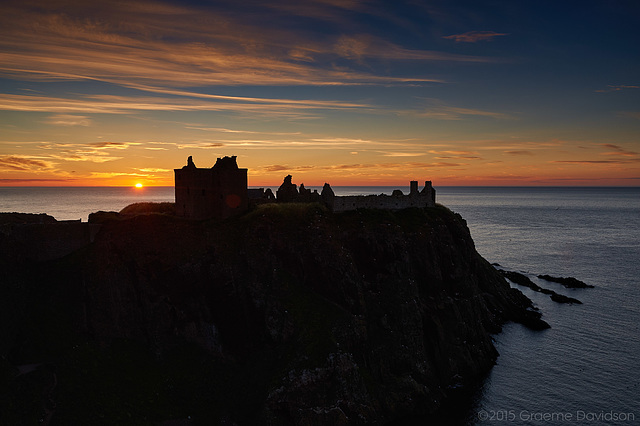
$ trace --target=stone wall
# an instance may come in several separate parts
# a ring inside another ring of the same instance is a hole
[[[336,212],[354,210],[362,208],[375,209],[398,210],[406,208],[415,207],[423,208],[424,207],[432,207],[436,204],[428,197],[424,196],[411,196],[407,195],[393,196],[383,194],[381,195],[353,196],[339,196],[335,197],[333,205],[333,211]]]
[[[392,195],[381,194],[377,195],[343,196],[334,196],[327,183],[323,189],[322,197],[326,204],[335,212],[354,210],[362,208],[373,209],[398,210],[413,207],[423,208],[435,206],[435,190],[432,186],[430,181],[426,181],[423,190],[418,193],[418,185],[417,181],[411,181],[410,186],[410,193],[406,196],[399,190],[395,190]]]

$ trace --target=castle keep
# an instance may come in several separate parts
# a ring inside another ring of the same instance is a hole
[[[426,181],[423,189],[419,190],[417,181],[410,181],[410,193],[405,195],[399,190],[394,190],[392,194],[345,196],[336,196],[329,184],[325,183],[321,193],[307,189],[302,183],[299,188],[292,181],[292,176],[288,174],[274,196],[272,189],[247,189],[247,169],[238,168],[236,156],[219,158],[211,169],[197,168],[190,156],[186,166],[175,170],[175,208],[178,216],[196,219],[218,218],[223,219],[246,212],[250,204],[301,202],[320,202],[335,212],[340,212],[362,208],[396,210],[412,207],[422,208],[435,206],[435,191],[430,181]]]
[[[197,168],[190,155],[186,166],[174,170],[175,178],[175,201],[176,215],[196,219],[216,218],[223,219],[246,212],[248,208],[247,181],[247,169],[238,168],[235,156],[230,157],[218,158],[213,168]]]

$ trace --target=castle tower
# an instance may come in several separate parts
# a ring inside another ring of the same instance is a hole
[[[211,169],[196,167],[190,156],[186,166],[174,170],[175,180],[175,197],[176,215],[194,219],[203,219],[212,218],[223,219],[246,212],[248,208],[247,183],[247,169],[240,169],[237,165],[236,156],[219,158]]]
[[[429,197],[430,201],[433,205],[435,205],[436,197],[436,191],[434,187],[433,189],[432,182],[430,181],[425,181],[425,185],[423,189],[420,193],[421,194],[426,196]]]
[[[418,181],[410,181],[410,196],[416,196],[419,194],[418,189]]]

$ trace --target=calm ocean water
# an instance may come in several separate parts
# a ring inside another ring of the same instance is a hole
[[[78,220],[87,221],[90,213],[101,211],[119,211],[130,204],[140,202],[174,202],[174,187],[147,187],[139,189],[131,187],[0,187],[0,212],[42,213],[46,213],[60,220]]]
[[[517,324],[508,324],[496,338],[496,345],[501,355],[482,389],[467,423],[480,425],[499,424],[548,425],[563,424],[640,424],[640,277],[640,188],[583,188],[437,187],[437,201],[461,214],[467,221],[478,250],[488,261],[499,263],[506,268],[534,274],[575,277],[596,287],[592,289],[569,290],[559,285],[533,278],[540,285],[581,300],[584,305],[563,305],[551,301],[548,296],[518,286],[541,309],[552,328],[542,332],[532,332]],[[0,211],[46,212],[60,220],[79,219],[86,221],[89,213],[101,210],[119,211],[128,204],[145,201],[173,201],[173,187],[148,187],[141,190],[130,188],[0,188]],[[392,187],[334,187],[337,195],[391,193]]]
[[[565,305],[552,302],[548,296],[514,285],[535,302],[552,328],[542,332],[533,332],[517,324],[509,324],[495,339],[500,356],[485,384],[469,423],[481,425],[501,424],[549,425],[562,424],[627,425],[640,423],[640,188],[440,188],[438,201],[459,213],[467,220],[478,251],[488,260],[513,270],[558,276],[573,276],[596,287],[592,289],[569,290],[559,285],[534,278],[539,285],[579,299],[584,305]]]

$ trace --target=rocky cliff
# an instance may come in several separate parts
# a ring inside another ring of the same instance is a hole
[[[189,221],[166,215],[151,214],[104,222],[93,244],[58,261],[25,264],[17,252],[2,260],[7,279],[3,284],[2,365],[2,392],[9,402],[0,415],[13,420],[28,412],[53,424],[159,424],[172,419],[178,424],[290,424],[321,425],[401,422],[432,418],[457,389],[473,388],[489,370],[498,356],[490,337],[509,319],[540,330],[546,326],[527,298],[508,284],[476,251],[464,219],[443,207],[396,211],[364,210],[333,214],[316,204],[265,205],[248,214],[225,221]],[[2,252],[12,247],[10,239],[0,234]],[[25,365],[41,375],[27,380]]]

